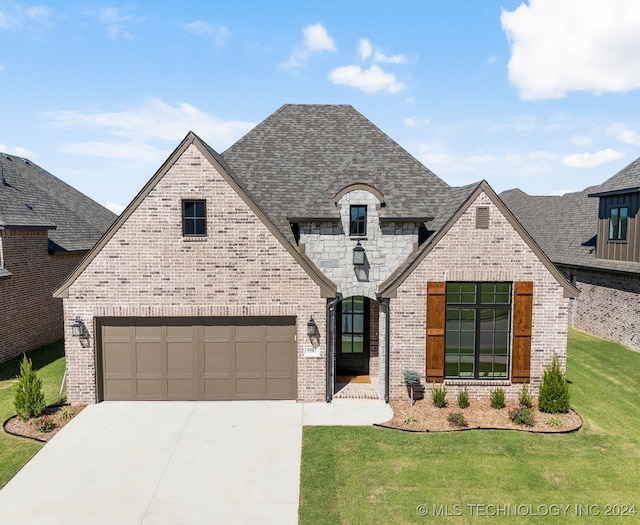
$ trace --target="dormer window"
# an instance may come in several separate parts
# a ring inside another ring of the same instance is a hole
[[[627,233],[628,217],[629,207],[614,207],[610,209],[609,224],[609,240],[627,240]]]
[[[361,237],[366,236],[367,212],[367,205],[351,205],[350,208],[350,236]]]

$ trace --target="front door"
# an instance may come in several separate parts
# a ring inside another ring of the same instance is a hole
[[[369,319],[370,303],[368,298],[360,296],[355,296],[343,300],[338,304],[337,321],[337,340],[336,371],[337,375],[369,375]]]

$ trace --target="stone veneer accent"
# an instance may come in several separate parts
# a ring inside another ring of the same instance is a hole
[[[566,360],[566,345],[569,299],[564,298],[563,288],[485,193],[481,193],[407,279],[397,288],[397,297],[390,300],[391,314],[390,398],[395,399],[407,396],[403,378],[403,369],[413,369],[425,374],[426,323],[426,287],[428,281],[534,281],[530,390],[536,395],[545,368],[550,362],[555,351],[564,367]],[[445,380],[449,396],[455,396],[466,384],[471,397],[487,397],[491,389],[500,386],[505,388],[508,397],[515,398],[522,384],[512,384],[508,381],[477,381]],[[489,229],[475,229],[476,206],[489,206],[490,219]],[[426,396],[429,396],[429,385],[426,385]]]
[[[304,252],[326,276],[332,280],[344,297],[363,295],[375,300],[379,285],[407,258],[416,247],[418,239],[418,225],[414,223],[386,223],[381,227],[379,213],[380,201],[369,191],[358,189],[346,193],[338,202],[340,213],[340,222],[336,225],[329,223],[314,223],[300,224],[300,244],[304,246]],[[350,205],[367,205],[367,233],[365,237],[352,237],[348,236],[350,221]],[[364,248],[369,268],[367,280],[359,280],[352,263],[354,246],[359,238]]]
[[[72,271],[86,252],[50,255],[48,251],[48,231],[41,229],[8,229],[0,229],[0,260],[6,269],[13,274],[9,279],[0,279],[0,363],[63,338],[63,304],[61,299],[53,299],[52,293]]]
[[[303,347],[308,345],[307,322],[312,314],[321,334],[325,334],[325,299],[321,298],[319,288],[195,146],[191,144],[68,289],[69,295],[64,302],[65,318],[82,317],[89,331],[91,346],[85,350],[71,335],[69,323],[65,323],[69,403],[92,403],[96,401],[96,335],[94,331],[94,318],[104,316],[296,316],[298,349],[298,399],[305,401],[324,400],[326,341],[321,339],[321,358],[303,358]],[[207,238],[186,238],[182,236],[181,199],[207,199]]]
[[[559,267],[568,279],[575,275],[575,283],[581,294],[579,298],[571,301],[569,323],[579,329],[602,338],[620,343],[640,352],[640,275],[631,275],[621,274],[599,270]]]

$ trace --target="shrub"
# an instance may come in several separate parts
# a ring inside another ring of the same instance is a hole
[[[570,402],[570,397],[569,386],[566,378],[560,367],[559,361],[556,354],[554,354],[551,365],[545,369],[542,382],[540,386],[539,401],[539,407],[540,411],[548,413],[563,413],[568,411]]]
[[[458,428],[468,427],[468,423],[465,419],[464,415],[459,412],[455,412],[457,413],[452,413],[448,415],[446,419],[449,422],[450,426]]]
[[[418,418],[413,414],[409,414],[405,417],[404,422],[405,424],[410,425],[415,424],[418,422]]]
[[[512,421],[520,425],[532,426],[535,424],[535,420],[532,408],[526,406],[521,404],[509,411],[509,416]]]
[[[55,425],[53,419],[48,416],[37,417],[33,422],[35,427],[39,432],[44,433],[49,433],[54,429]]]
[[[24,355],[23,359],[20,365],[20,372],[14,398],[14,405],[17,415],[20,420],[25,421],[33,417],[39,417],[42,413],[45,407],[45,401],[42,382],[33,369],[31,360]]]
[[[434,405],[439,408],[443,408],[447,406],[446,396],[447,390],[444,385],[440,386],[436,386],[436,383],[434,382],[431,389],[431,394],[432,400]]]
[[[61,408],[59,412],[59,416],[62,420],[67,421],[73,418],[75,414],[73,410],[68,406],[65,406]]]
[[[459,408],[463,409],[468,407],[470,403],[469,401],[469,397],[467,389],[466,385],[462,391],[458,393],[457,400]]]
[[[519,404],[524,406],[528,408],[532,408],[533,404],[533,399],[528,389],[528,384],[524,383],[519,393]]]
[[[404,372],[404,380],[410,390],[410,395],[412,406],[415,402],[414,397],[415,389],[420,383],[420,375],[417,371],[406,369]]]
[[[549,417],[547,421],[547,424],[553,428],[560,429],[564,426],[561,420],[557,417]]]
[[[490,397],[490,401],[491,405],[494,409],[500,409],[505,407],[505,390],[501,386],[491,391]]]

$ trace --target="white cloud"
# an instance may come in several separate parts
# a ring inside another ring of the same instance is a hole
[[[26,148],[19,146],[15,146],[11,147],[4,144],[0,142],[0,151],[9,154],[14,155],[25,158],[31,158],[36,157],[34,153]]]
[[[374,61],[380,63],[386,63],[403,64],[408,62],[407,58],[404,54],[399,54],[391,56],[386,55],[380,51],[376,51],[374,54]]]
[[[557,159],[557,154],[547,150],[541,150],[539,151],[535,151],[529,152],[526,156],[528,160],[535,161],[540,161],[538,160],[547,161],[551,161]]]
[[[590,168],[599,166],[612,161],[624,158],[625,154],[626,153],[607,148],[594,153],[585,153],[565,155],[561,161],[563,165],[575,168]]]
[[[5,29],[9,27],[9,20],[7,16],[4,12],[0,11],[0,28],[1,28]]]
[[[394,74],[385,72],[378,66],[374,64],[368,69],[363,70],[360,66],[354,65],[340,67],[336,68],[329,73],[330,80],[335,84],[341,84],[346,85],[360,89],[367,93],[374,93],[380,91],[386,91],[389,93],[396,93],[404,89],[404,85],[397,81]]]
[[[184,26],[185,29],[198,36],[206,37],[210,37],[213,39],[216,49],[220,49],[227,43],[231,36],[231,33],[226,26],[216,24],[203,21],[195,21]]]
[[[579,136],[575,136],[571,137],[570,142],[575,145],[581,147],[583,147],[591,145],[593,141],[590,137],[581,135],[577,135]]]
[[[408,117],[404,119],[404,125],[410,127],[416,127],[418,124],[415,118],[411,117]]]
[[[99,21],[106,26],[108,36],[113,39],[118,38],[133,39],[134,37],[132,33],[124,28],[124,24],[135,19],[133,16],[123,13],[120,8],[114,7],[108,7],[99,10],[97,14]]]
[[[499,62],[501,59],[502,58],[498,55],[492,55],[487,58],[487,62],[491,64]]]
[[[111,201],[107,201],[104,205],[105,207],[114,213],[118,215],[122,213],[126,207],[126,206],[115,203]]]
[[[34,39],[39,40],[43,37],[44,30],[50,26],[55,16],[54,10],[47,6],[40,6],[26,7],[18,2],[4,5],[4,11],[0,10],[0,29],[6,29],[25,30],[29,32]]]
[[[369,58],[372,54],[373,50],[372,46],[369,40],[365,38],[361,38],[359,42],[358,50],[358,54],[361,60],[365,60]]]
[[[336,52],[337,48],[334,41],[329,35],[326,29],[323,25],[318,23],[313,25],[308,25],[303,28],[303,42],[302,46],[298,45],[294,47],[287,61],[280,64],[281,68],[290,70],[302,68],[310,57],[312,53],[327,52]]]
[[[326,29],[323,25],[318,23],[319,24],[310,25],[306,26],[303,30],[305,49],[311,52],[338,51],[333,39],[329,35]]]
[[[181,103],[175,106],[168,105],[160,99],[152,98],[144,105],[134,109],[115,112],[95,112],[65,111],[53,112],[45,114],[49,121],[49,126],[68,129],[82,129],[85,135],[89,132],[98,135],[98,139],[79,142],[68,142],[62,146],[62,151],[69,154],[88,155],[108,158],[131,159],[143,162],[156,163],[167,157],[171,149],[191,130],[208,142],[219,151],[230,145],[254,126],[253,122],[235,121],[225,121],[206,113],[187,103]]]
[[[640,134],[634,130],[630,129],[628,125],[623,123],[615,123],[608,126],[606,133],[610,136],[614,136],[618,140],[626,144],[635,145],[640,145]]]
[[[596,93],[629,91],[640,87],[640,30],[640,3],[636,0],[549,0],[530,0],[528,5],[523,3],[513,11],[503,10],[501,17],[502,26],[511,44],[511,56],[508,67],[510,81],[518,88],[522,99],[538,99],[561,98],[571,91],[591,91]]]

